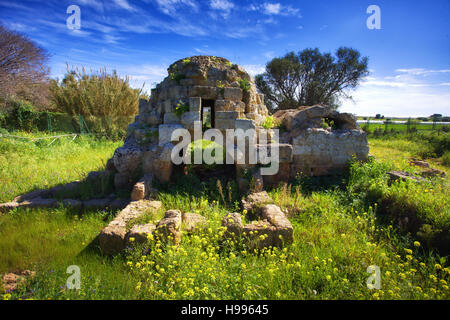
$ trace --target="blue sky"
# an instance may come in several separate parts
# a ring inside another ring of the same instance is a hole
[[[91,68],[105,67],[109,70],[115,69],[122,75],[131,75],[133,86],[140,87],[145,82],[145,89],[150,88],[166,76],[168,65],[181,58],[193,55],[214,55],[224,57],[243,66],[252,74],[261,73],[267,61],[288,52],[317,47],[322,51],[335,51],[340,45],[353,47],[369,58],[370,75],[353,94],[354,102],[344,101],[341,110],[362,115],[384,114],[388,116],[428,116],[435,112],[450,115],[450,50],[449,29],[450,0],[421,1],[391,0],[313,0],[291,1],[272,0],[264,1],[244,0],[139,0],[83,0],[7,1],[0,0],[0,21],[9,28],[23,32],[51,53],[50,66],[52,76],[61,78],[66,70],[66,64]],[[78,5],[81,10],[81,30],[69,30],[66,25],[66,19],[70,16],[66,12],[68,5]],[[369,30],[365,24],[369,16],[366,12],[369,5],[378,5],[381,10],[381,30]]]

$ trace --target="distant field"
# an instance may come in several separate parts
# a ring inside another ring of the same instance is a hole
[[[359,122],[359,126],[366,131],[373,131],[377,129],[385,130],[390,131],[392,130],[400,132],[406,132],[409,126],[405,123],[391,123],[387,124],[379,123],[363,123]],[[446,128],[450,130],[450,124],[437,124],[433,125],[431,121],[429,124],[411,124],[409,129],[420,131],[442,130],[446,130]]]

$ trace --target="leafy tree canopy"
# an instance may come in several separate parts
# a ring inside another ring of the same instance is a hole
[[[280,58],[275,58],[267,63],[265,73],[256,76],[256,84],[259,90],[265,94],[266,104],[270,110],[296,108],[303,105],[325,104],[337,108],[340,98],[351,98],[349,92],[357,87],[361,79],[368,75],[368,58],[362,56],[356,49],[341,47],[336,52],[334,56],[330,53],[322,53],[317,49],[305,49],[297,54],[291,52]]]

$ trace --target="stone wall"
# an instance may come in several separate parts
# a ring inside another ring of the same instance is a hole
[[[202,103],[214,104],[214,128],[221,130],[232,129],[255,129],[258,134],[265,132],[261,126],[268,114],[263,95],[258,93],[252,77],[241,67],[222,58],[207,56],[195,56],[174,62],[168,69],[168,76],[152,90],[150,101],[141,100],[139,106],[139,114],[129,127],[124,146],[117,149],[110,163],[116,172],[115,183],[117,188],[130,187],[143,176],[150,176],[162,182],[168,182],[174,169],[170,156],[176,142],[170,140],[174,130],[184,128],[193,131],[194,123],[202,120]],[[262,184],[274,184],[294,178],[299,174],[310,175],[324,175],[340,169],[353,157],[362,160],[368,156],[368,145],[365,133],[360,129],[354,116],[350,114],[337,112],[326,106],[315,106],[279,111],[273,115],[280,127],[280,140],[278,144],[271,142],[262,142],[258,135],[252,143],[258,148],[279,148],[279,171],[277,175],[261,177],[258,165],[236,165],[236,173],[240,187],[248,189],[249,181],[243,181],[244,173],[251,169],[252,175],[258,183],[258,189],[262,189]],[[270,130],[268,135],[274,135]]]

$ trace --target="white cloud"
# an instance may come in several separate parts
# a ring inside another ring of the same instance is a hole
[[[89,6],[90,6],[100,11],[103,11],[103,3],[101,1],[95,0],[78,0],[78,3],[82,5]]]
[[[114,0],[115,4],[120,7],[126,10],[131,11],[136,11],[136,8],[132,7],[128,2],[127,0]]]
[[[258,5],[252,4],[246,9],[249,11],[258,11],[266,15],[270,15],[291,16],[297,16],[301,18],[300,10],[297,8],[295,8],[290,5],[286,5],[286,6],[279,3],[275,3],[265,2],[265,3]]]
[[[156,0],[160,10],[164,13],[168,15],[172,15],[176,14],[178,8],[184,6],[190,7],[196,11],[198,11],[198,6],[196,2],[192,0]]]
[[[253,77],[259,74],[261,74],[265,72],[265,67],[264,65],[256,64],[249,64],[241,66]]]
[[[426,75],[437,74],[450,73],[450,69],[445,69],[437,70],[418,68],[412,68],[408,69],[397,69],[394,71],[401,73],[412,75]]]
[[[210,2],[210,6],[212,9],[226,11],[224,12],[228,12],[235,7],[234,3],[231,2],[227,0],[211,0]]]
[[[280,4],[281,3],[269,3],[267,2],[263,4],[261,8],[263,13],[267,15],[273,15],[292,16],[299,15],[300,10],[289,5],[285,6]]]
[[[280,12],[281,8],[281,4],[279,3],[264,3],[263,5],[264,9],[264,13],[270,15],[278,15]]]
[[[350,101],[344,101],[341,110],[357,114],[363,116],[370,116],[379,113],[388,116],[428,116],[433,113],[449,114],[450,106],[450,92],[442,87],[450,84],[447,82],[442,82],[436,83],[430,76],[440,76],[447,74],[449,71],[445,69],[441,70],[430,70],[419,68],[412,69],[398,69],[394,71],[401,74],[379,78],[371,76],[367,78],[361,85],[352,95],[355,101],[354,103]]]

